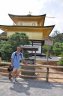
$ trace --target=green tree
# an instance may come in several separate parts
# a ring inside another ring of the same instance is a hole
[[[60,33],[58,34],[53,37],[52,38],[55,44],[56,41],[57,42],[61,42],[62,44],[63,40],[63,33]]]
[[[28,36],[24,33],[16,33],[12,35],[11,35],[8,40],[11,44],[11,45],[15,45],[13,47],[14,50],[16,50],[16,47],[20,45],[26,45],[30,44]]]
[[[9,60],[10,62],[11,53],[13,52],[12,45],[7,41],[6,43],[6,41],[5,40],[5,44],[3,41],[1,45],[3,46],[0,47],[0,51],[2,59],[3,59],[7,61]]]
[[[63,50],[63,43],[57,42],[55,44],[54,42],[53,49],[54,50],[52,50],[56,56],[61,55]]]
[[[58,65],[63,66],[63,53],[62,51],[61,58],[58,62]]]
[[[26,45],[30,44],[29,39],[28,41],[28,36],[24,33],[16,33],[14,34],[9,37],[8,36],[8,41],[1,41],[0,44],[0,52],[2,56],[2,60],[3,59],[7,61],[10,61],[10,57],[12,52],[16,50],[16,47],[22,45]]]

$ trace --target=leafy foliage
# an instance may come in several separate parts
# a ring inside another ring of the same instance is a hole
[[[57,42],[61,42],[62,44],[63,40],[63,33],[60,33],[58,34],[53,37],[52,38],[55,44],[56,41]]]
[[[16,50],[16,47],[20,45],[26,45],[27,44],[28,45],[30,43],[28,39],[28,36],[24,33],[17,33],[13,34],[12,36],[10,36],[8,40],[11,44],[12,45],[14,45],[13,48],[14,49]]]
[[[1,45],[3,46],[0,47],[0,51],[2,58],[3,59],[8,61],[8,58],[10,61],[11,54],[13,50],[12,51],[12,46],[9,42],[5,42],[4,44],[4,41]]]
[[[63,50],[63,43],[57,42],[55,44],[54,42],[53,49],[54,50],[52,50],[56,56],[61,55]]]
[[[45,45],[41,48],[43,48],[43,52],[46,53],[49,49],[50,53],[52,50],[52,46],[46,45]]]
[[[56,30],[54,33],[53,37],[50,38],[53,40],[53,44],[52,53],[57,56],[61,55],[63,50],[63,33],[60,33],[60,32]]]
[[[8,38],[8,41],[1,41],[0,44],[0,52],[2,56],[2,58],[3,60],[10,61],[11,55],[12,52],[15,51],[17,46],[22,45],[26,45],[27,44],[28,45],[30,43],[28,39],[28,36],[24,33],[16,33],[12,35]]]
[[[63,66],[63,51],[61,57],[61,58],[58,63],[58,65]]]

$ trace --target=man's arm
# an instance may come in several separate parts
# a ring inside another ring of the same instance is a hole
[[[11,65],[13,65],[13,61],[11,57]]]
[[[11,58],[11,65],[13,65],[14,57],[14,55],[16,54],[12,53]]]

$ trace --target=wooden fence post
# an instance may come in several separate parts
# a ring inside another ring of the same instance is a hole
[[[46,82],[48,82],[49,76],[49,68],[47,67],[46,79]]]

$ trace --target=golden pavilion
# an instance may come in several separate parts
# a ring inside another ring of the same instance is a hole
[[[21,33],[19,32],[24,33],[22,32],[26,33],[29,38],[29,39],[32,43],[33,46],[33,43],[40,43],[42,47],[43,43],[44,45],[44,40],[49,37],[49,35],[53,29],[55,25],[48,26],[44,26],[45,18],[46,18],[46,14],[42,15],[36,15],[38,16],[29,14],[27,15],[18,15],[8,14],[11,19],[12,19],[13,23],[13,25],[0,25],[0,29],[4,31],[5,32],[7,32],[7,36],[9,36],[15,33],[16,32],[17,32]]]

